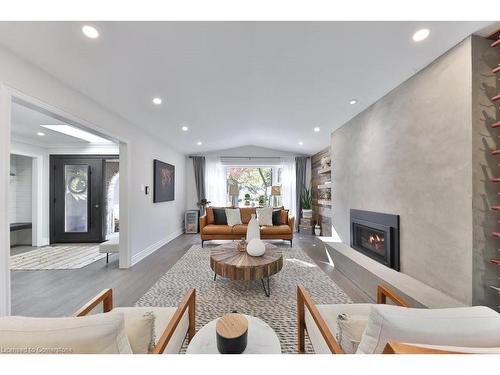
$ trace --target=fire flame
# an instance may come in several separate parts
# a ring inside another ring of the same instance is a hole
[[[382,237],[377,234],[371,234],[368,241],[370,244],[374,246],[376,250],[380,250],[382,248],[384,241],[384,237]]]

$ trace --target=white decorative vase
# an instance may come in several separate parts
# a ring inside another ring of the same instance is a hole
[[[260,240],[260,226],[255,214],[251,214],[251,219],[248,224],[247,229],[246,240],[249,244],[252,239],[256,239]]]
[[[264,242],[258,238],[254,238],[249,242],[247,246],[247,250],[246,250],[249,255],[257,257],[260,256],[264,255],[265,251],[266,251]]]
[[[315,229],[315,234],[316,236],[320,236],[321,232],[321,227],[318,225],[316,225],[314,231]]]

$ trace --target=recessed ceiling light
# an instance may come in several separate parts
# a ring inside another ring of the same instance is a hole
[[[320,132],[320,127],[314,127],[313,131],[314,129],[314,132]]]
[[[198,146],[201,146],[202,144],[201,140],[200,142],[199,140],[197,143]]]
[[[155,105],[160,105],[162,103],[162,99],[158,97],[154,97],[156,98],[152,98],[154,99],[152,100]]]
[[[37,132],[37,135],[40,136],[45,136],[45,133],[41,132]]]
[[[418,42],[425,40],[429,35],[430,34],[430,30],[425,28],[417,31],[413,34],[413,41]]]
[[[94,39],[98,38],[99,37],[99,33],[97,29],[95,27],[88,25],[84,25],[82,28],[82,30],[83,34],[89,38]]]
[[[349,104],[353,105],[358,103],[358,100],[357,99],[353,99],[349,101]]]
[[[42,125],[40,126],[50,130],[62,133],[66,135],[81,139],[91,143],[95,143],[108,144],[113,143],[106,139],[78,128],[68,125]]]
[[[189,130],[188,126],[182,126],[181,130],[182,128],[182,131],[188,131]]]
[[[300,141],[297,143],[301,146],[304,144],[302,143],[304,142]]]

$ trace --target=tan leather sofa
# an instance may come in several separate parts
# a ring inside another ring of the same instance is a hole
[[[252,214],[256,214],[256,208],[252,207],[244,208],[240,208],[241,220],[243,224],[234,226],[224,225],[215,225],[214,220],[213,207],[207,207],[206,214],[199,219],[202,248],[205,241],[214,240],[238,240],[246,236],[247,226]],[[272,226],[261,226],[261,239],[278,239],[290,241],[290,246],[292,246],[294,226],[294,217],[288,215],[288,210],[281,209],[280,215],[282,223],[287,223],[282,225]]]

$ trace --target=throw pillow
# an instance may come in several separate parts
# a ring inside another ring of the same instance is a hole
[[[282,224],[281,219],[281,210],[276,210],[275,208],[272,213],[272,222],[273,226],[277,226]]]
[[[133,354],[126,334],[123,314],[100,313],[93,315],[81,317],[40,318],[13,316],[0,317],[0,347],[7,349],[12,353],[47,354]]]
[[[259,222],[259,225],[266,226],[271,226],[273,225],[272,218],[272,207],[268,207],[264,208],[256,208],[257,218]]]
[[[337,316],[337,327],[336,340],[346,354],[354,354],[356,351],[368,322],[368,316],[361,316],[342,313]]]
[[[282,209],[280,212],[281,214],[281,224],[288,225],[289,211],[287,210]]]
[[[432,345],[476,347],[500,347],[500,314],[489,308],[483,306],[437,309],[408,308],[388,305],[372,305],[367,326],[361,340],[357,353],[366,354],[381,354],[388,341],[408,342]]]
[[[215,208],[213,209],[214,219],[214,224],[219,225],[227,225],[227,219],[226,215],[225,210],[224,208]]]
[[[225,209],[225,212],[227,220],[227,225],[231,226],[240,225],[242,224],[240,212],[240,209]]]
[[[156,318],[153,311],[141,311],[141,309],[130,308],[124,307],[126,308],[116,308],[112,310],[112,313],[122,313],[125,319],[125,328],[130,345],[134,354],[146,354],[150,352],[154,349],[155,341],[155,320]]]

